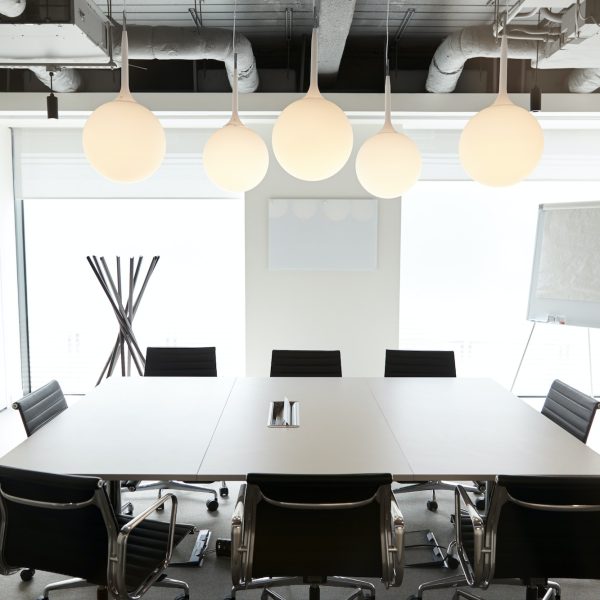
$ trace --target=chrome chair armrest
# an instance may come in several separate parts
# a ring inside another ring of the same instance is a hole
[[[387,575],[385,583],[386,587],[395,587],[401,585],[403,579],[404,567],[404,541],[405,523],[403,515],[397,503],[396,499],[392,494],[390,502],[390,507],[391,527],[393,534],[392,538],[386,545],[386,559]]]
[[[478,512],[467,492],[462,485],[457,485],[455,489],[455,527],[458,558],[466,579],[469,585],[477,585],[481,581],[483,569],[483,545],[485,530],[485,525],[483,516]],[[462,514],[463,503],[467,515],[470,519],[473,527],[474,537],[474,565],[471,564],[464,548],[461,513]]]
[[[232,582],[234,586],[240,584],[244,574],[244,570],[245,554],[248,550],[243,548],[244,526],[244,517],[246,484],[241,484],[238,496],[232,516],[231,525],[231,572]]]
[[[108,586],[115,597],[134,600],[144,594],[154,583],[168,565],[171,558],[174,544],[174,539],[177,511],[177,497],[171,493],[164,495],[145,510],[122,527],[117,536],[115,552],[111,552],[109,560]],[[132,592],[128,592],[126,583],[128,539],[133,531],[158,509],[171,500],[171,511],[167,541],[164,559],[144,581]]]

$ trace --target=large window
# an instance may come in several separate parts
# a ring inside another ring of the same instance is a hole
[[[58,379],[66,393],[85,393],[93,387],[115,342],[118,326],[107,299],[86,260],[87,255],[105,256],[114,273],[116,255],[121,256],[124,279],[128,273],[129,257],[144,256],[143,273],[154,255],[161,256],[134,320],[134,330],[143,352],[148,345],[216,346],[219,375],[243,374],[245,370],[244,218],[243,198],[231,199],[24,199],[25,246],[31,382],[32,389],[53,378]]]
[[[458,376],[491,377],[507,387],[511,386],[532,327],[526,319],[526,313],[539,203],[598,200],[597,182],[528,182],[503,190],[486,188],[473,182],[421,182],[402,201],[400,300],[400,348],[452,349],[456,352]],[[593,367],[591,374],[588,349],[588,330],[584,328],[538,324],[535,329],[514,389],[515,393],[525,396],[544,396],[554,378],[559,378],[589,394],[591,375],[596,383],[594,392],[600,393],[600,335],[596,329],[589,332],[592,347]]]

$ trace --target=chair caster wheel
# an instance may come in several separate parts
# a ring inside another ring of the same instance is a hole
[[[163,512],[164,510],[164,504],[159,506],[156,509],[157,512]]]
[[[49,600],[48,596],[46,596],[43,595],[38,597],[37,596],[36,600]]]
[[[20,577],[22,581],[26,582],[31,581],[35,573],[35,569],[25,569],[20,572]]]
[[[484,511],[485,509],[486,504],[485,502],[485,498],[480,498],[476,500],[475,505],[478,511]]]
[[[180,594],[173,600],[189,600],[189,594]]]
[[[219,505],[217,498],[207,499],[206,504],[207,508],[209,512],[213,512],[217,510]]]
[[[269,596],[265,589],[261,594],[261,600],[269,600]]]
[[[460,564],[458,560],[452,556],[448,556],[446,560],[448,565],[448,568],[454,570],[458,568]]]
[[[129,516],[133,515],[133,508],[134,510],[133,503],[129,502],[123,506],[121,512],[125,515]]]
[[[228,487],[221,487],[219,490],[219,495],[224,498],[228,497],[229,493]]]
[[[433,500],[429,500],[431,501],[427,501],[427,508],[428,510],[433,512],[437,511],[438,507],[438,505],[437,501]]]

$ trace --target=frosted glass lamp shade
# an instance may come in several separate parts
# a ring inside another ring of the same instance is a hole
[[[376,197],[388,199],[399,197],[414,185],[420,176],[421,168],[421,156],[417,145],[407,136],[393,129],[384,127],[381,131],[366,140],[359,150],[356,159],[356,173],[360,183],[366,191]]]
[[[243,192],[253,189],[262,181],[266,174],[269,164],[269,155],[267,147],[261,136],[238,121],[234,119],[222,128],[213,133],[205,145],[203,155],[204,168],[211,181],[224,190],[234,192]]]
[[[275,123],[272,134],[273,151],[280,165],[291,175],[304,181],[320,181],[332,176],[344,166],[352,152],[353,138],[352,127],[343,110],[317,93],[309,92],[303,99],[293,102],[283,110]]]
[[[164,158],[166,146],[164,131],[157,117],[148,109],[134,100],[129,94],[121,95],[114,100],[98,107],[87,120],[83,132],[83,146],[85,154],[93,167],[108,179],[119,182],[133,182],[145,179],[156,171]]]
[[[537,165],[542,155],[544,143],[543,132],[537,120],[526,110],[513,104],[507,97],[498,101],[478,113],[470,119],[462,133],[459,146],[459,154],[462,165],[473,179],[483,184],[496,187],[507,186],[517,183],[529,175]]]

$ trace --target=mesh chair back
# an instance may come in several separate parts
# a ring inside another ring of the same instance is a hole
[[[586,443],[599,403],[595,399],[556,379],[551,386],[542,409],[544,415],[570,433],[582,442]]]
[[[54,380],[25,396],[19,401],[13,403],[12,407],[19,411],[24,426],[28,437],[49,422],[68,407],[61,389],[57,381]]]
[[[520,578],[526,581],[533,578],[574,578],[595,579],[600,578],[600,548],[594,533],[600,529],[600,479],[571,477],[560,478],[501,476],[491,498],[487,529],[495,529],[496,543],[494,578]],[[566,512],[556,509],[528,507],[521,506],[506,497],[506,493],[519,501],[548,505],[580,505],[579,509]],[[596,505],[598,510],[593,511],[581,510],[581,505]]]
[[[385,367],[385,377],[456,377],[455,359],[453,351],[425,351],[403,350],[390,350],[386,350]]]
[[[86,579],[100,585],[106,584],[108,544],[107,524],[98,505],[92,505],[81,508],[62,510],[25,505],[9,499],[6,494],[27,500],[57,503],[79,503],[93,499],[96,494],[104,495],[106,516],[116,525],[106,494],[99,486],[99,479],[92,477],[80,477],[32,472],[0,466],[0,565],[3,569],[27,567]]]
[[[316,350],[273,350],[272,355],[270,377],[342,377],[341,358],[341,354],[339,350],[330,351]]]
[[[390,474],[333,476],[299,475],[295,476],[279,475],[249,474],[247,479],[249,495],[253,496],[253,485],[270,500],[315,505],[322,503],[348,503],[371,499],[384,485],[385,493],[381,506],[376,499],[361,507],[328,509],[288,508],[271,504],[263,498],[253,506],[254,540],[252,558],[252,578],[268,576],[335,576],[382,577],[382,511],[390,511]]]
[[[216,354],[216,347],[192,347],[188,348],[176,347],[147,347],[144,376],[177,377],[217,377]]]

